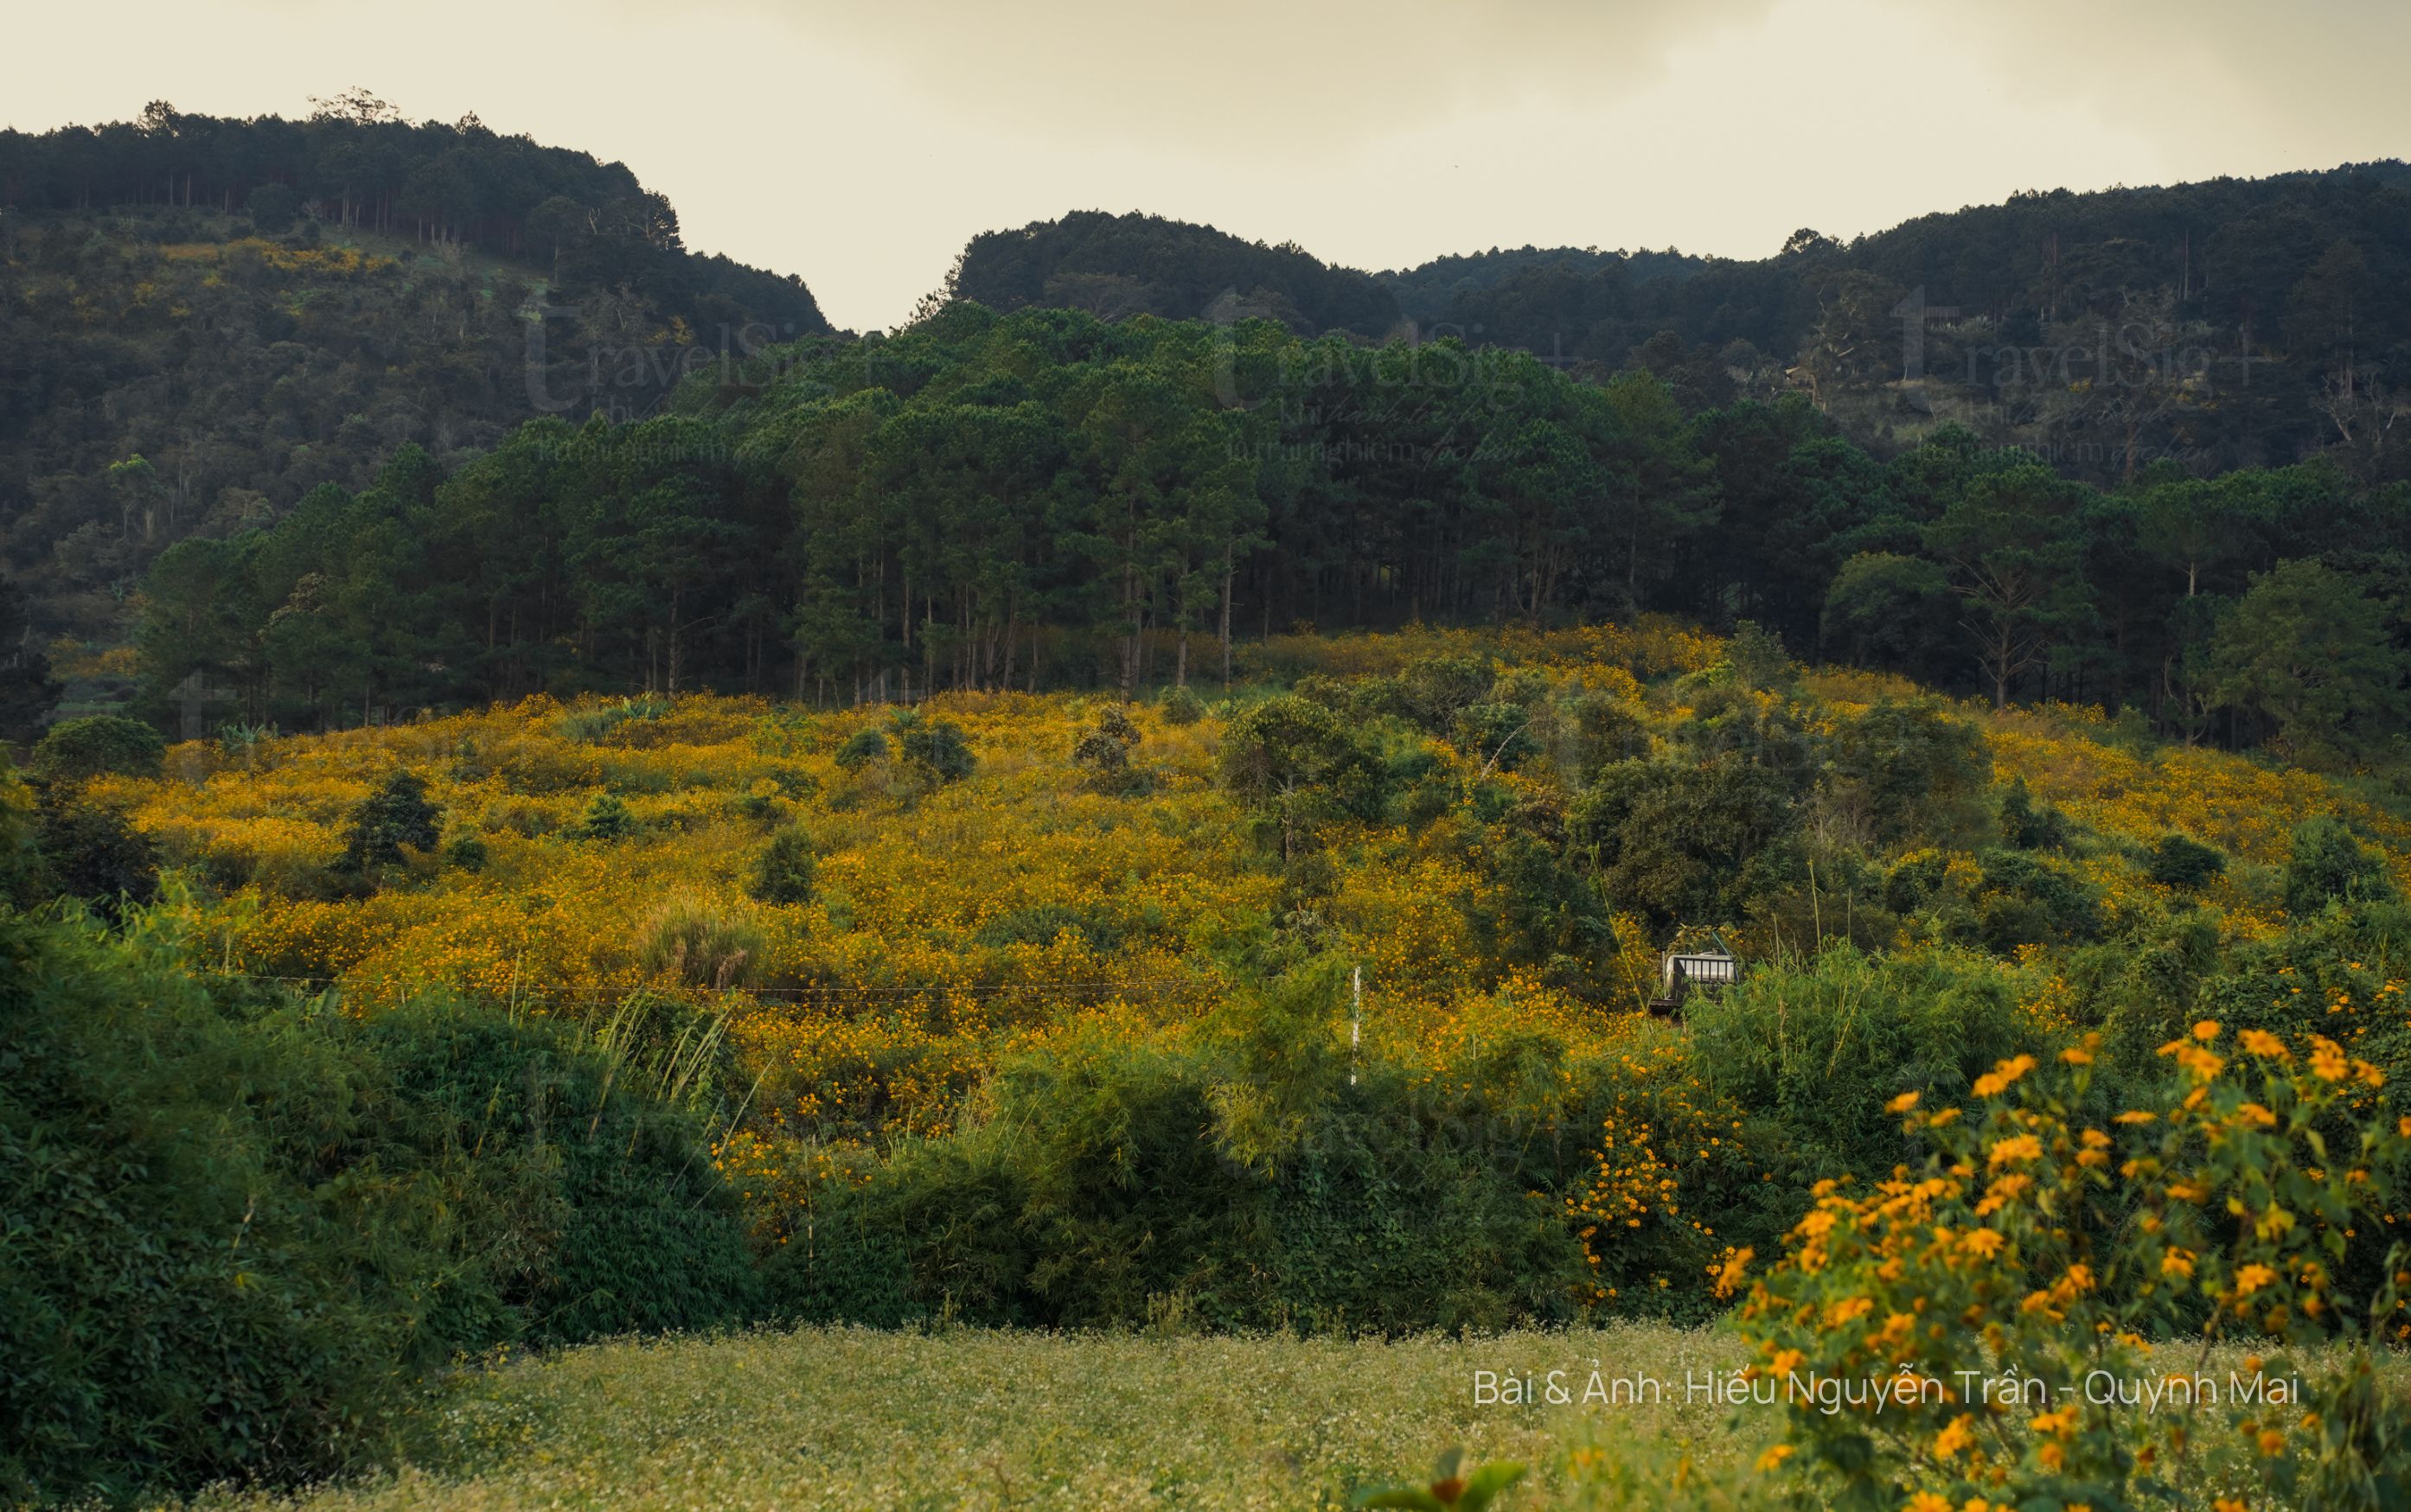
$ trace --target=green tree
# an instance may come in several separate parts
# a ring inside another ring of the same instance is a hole
[[[2367,763],[2392,746],[2409,711],[2404,688],[2405,658],[2391,641],[2386,610],[2343,574],[2308,559],[2283,562],[2270,573],[2254,575],[2251,589],[2219,625],[2211,652],[2220,698],[2272,728],[2273,745],[2290,760],[2308,766],[2334,768]]]
[[[1293,860],[1312,843],[1317,828],[1379,794],[1379,763],[1338,716],[1321,705],[1293,694],[1266,700],[1235,718],[1225,733],[1219,756],[1219,778],[1223,789],[1272,827],[1283,861]]]
[[[365,873],[373,867],[396,864],[402,859],[403,848],[422,852],[433,852],[439,839],[441,810],[428,798],[425,781],[405,768],[389,773],[379,789],[352,810],[346,833],[343,865],[351,871]]]
[[[1928,682],[1943,681],[1954,658],[1949,649],[1957,618],[1949,572],[1936,561],[1888,552],[1865,552],[1849,558],[1836,574],[1826,594],[1819,630],[1824,649],[1853,664],[1895,672]]]
[[[56,783],[76,784],[105,775],[156,778],[163,770],[165,741],[154,729],[140,721],[117,716],[96,715],[64,720],[51,727],[34,748],[30,766],[37,775]]]
[[[810,836],[798,828],[786,828],[773,836],[757,862],[748,884],[749,894],[757,900],[782,907],[796,907],[810,903],[815,894],[817,855]]]
[[[2295,830],[2284,873],[2284,907],[2292,921],[2307,921],[2331,903],[2356,904],[2389,898],[2395,894],[2382,860],[2364,850],[2343,821],[2324,817],[2306,821]]]
[[[1975,648],[1979,667],[1997,707],[2006,707],[2018,679],[2046,664],[2053,647],[2083,626],[2090,618],[2090,589],[2082,574],[2082,544],[2073,525],[2084,493],[2038,465],[1977,478],[1924,535],[1929,548],[1949,563],[1963,607],[1961,622]]]

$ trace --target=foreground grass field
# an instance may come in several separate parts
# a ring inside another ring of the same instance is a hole
[[[615,1342],[462,1373],[423,1417],[402,1473],[277,1500],[220,1494],[184,1512],[376,1512],[403,1508],[1059,1508],[1303,1509],[1344,1506],[1358,1489],[1415,1479],[1443,1448],[1528,1463],[1532,1473],[1501,1505],[1508,1508],[1728,1507],[1785,1505],[1758,1458],[1782,1435],[1781,1408],[1688,1401],[1686,1383],[1725,1374],[1746,1361],[1737,1339],[1726,1332],[1626,1323],[1602,1330],[1394,1341],[1077,1334],[958,1329],[905,1333],[847,1329]],[[1528,1380],[1544,1394],[1553,1370],[1575,1399],[1568,1404],[1483,1400],[1476,1372]],[[2218,1347],[2199,1358],[2214,1374],[2241,1368],[2243,1347]],[[1662,1402],[1629,1402],[1617,1383],[1660,1382]],[[1593,1369],[1618,1398],[1604,1406],[1581,1403]],[[2397,1361],[2392,1387],[2411,1388]]]
[[[293,1503],[316,1512],[413,1507],[1303,1508],[1342,1505],[1354,1489],[1412,1477],[1446,1447],[1530,1462],[1534,1475],[1507,1505],[1622,1505],[1624,1471],[1662,1485],[1687,1459],[1710,1480],[1741,1471],[1778,1429],[1771,1409],[1735,1434],[1722,1407],[1680,1403],[1680,1382],[1741,1364],[1740,1345],[1727,1334],[1633,1325],[1591,1331],[1391,1342],[1060,1334],[961,1330],[910,1334],[842,1330],[608,1344],[466,1374],[440,1403],[401,1476],[322,1490]],[[1657,1376],[1672,1387],[1666,1403],[1590,1410],[1476,1403],[1476,1371],[1533,1376],[1562,1369],[1576,1394],[1594,1365],[1610,1376]],[[210,1507],[266,1505],[227,1498]]]

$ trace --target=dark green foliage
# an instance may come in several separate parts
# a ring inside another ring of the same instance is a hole
[[[1750,899],[1788,875],[1793,861],[1785,843],[1796,821],[1795,806],[1783,778],[1729,754],[1697,766],[1642,761],[1610,763],[1578,802],[1570,821],[1574,846],[1593,860],[1612,906],[1638,912],[1658,932],[1682,923],[1700,924],[1738,921]]]
[[[618,164],[475,127],[343,117],[224,119],[168,112],[143,124],[0,135],[0,285],[25,297],[0,301],[0,346],[29,381],[0,400],[0,515],[11,520],[9,551],[36,594],[42,630],[107,647],[126,637],[136,582],[167,553],[197,539],[217,559],[247,555],[238,539],[284,516],[319,485],[362,489],[398,445],[415,442],[451,464],[540,415],[648,412],[678,380],[707,367],[727,377],[740,353],[830,330],[802,283],[684,250],[674,210]],[[286,632],[314,640],[329,613],[394,620],[393,605],[360,603],[408,580],[329,571],[310,561],[320,594],[294,599],[287,582],[259,614],[288,606]],[[397,705],[362,679],[299,684],[274,717],[322,723],[337,709]],[[418,680],[435,664],[474,675],[491,666],[483,631],[360,668]],[[220,647],[232,603],[176,616],[194,653]],[[66,290],[107,302],[111,318],[91,327],[67,315]],[[148,477],[113,471],[144,448],[157,466]],[[447,580],[475,595],[495,581],[470,570]],[[222,664],[209,667],[211,691],[242,686]],[[247,699],[241,716],[260,723],[272,716]]]
[[[1901,863],[1887,874],[1882,887],[1881,901],[1886,909],[1895,913],[1906,914],[1924,908],[1935,896],[1946,875],[1947,858],[1936,854],[1927,854]]]
[[[2063,863],[2019,850],[1993,847],[1974,856],[1977,875],[1972,886],[1949,886],[1946,856],[1929,854],[1903,864],[1888,874],[1882,888],[1882,906],[1896,914],[1921,916],[1939,937],[1965,945],[1980,945],[2004,955],[2025,944],[2070,945],[2099,938],[2105,923],[2097,891]]]
[[[930,783],[941,785],[960,781],[969,777],[976,766],[976,757],[958,727],[948,720],[913,719],[899,723],[896,747],[903,762]]]
[[[254,188],[246,197],[245,204],[256,229],[269,236],[281,235],[291,228],[300,211],[300,201],[298,194],[287,185],[271,182]]]
[[[1615,955],[1616,942],[1599,883],[1585,869],[1567,860],[1561,844],[1528,825],[1503,825],[1482,847],[1482,868],[1496,895],[1480,907],[1468,900],[1467,916],[1486,953],[1503,961],[1540,967],[1551,983],[1597,996],[1613,989],[1602,974]]]
[[[1977,855],[1982,878],[1975,898],[1975,937],[1987,948],[2005,955],[2022,944],[2067,944],[2097,938],[2102,925],[2098,896],[2091,886],[2069,870],[2024,852],[1992,849]]]
[[[1083,734],[1073,749],[1074,763],[1083,770],[1085,782],[1096,792],[1127,796],[1145,792],[1149,785],[1148,775],[1133,766],[1130,756],[1141,738],[1137,728],[1118,707],[1109,707],[1101,718],[1096,727]]]
[[[1284,860],[1311,844],[1318,826],[1337,814],[1352,812],[1369,818],[1382,802],[1382,769],[1378,758],[1342,720],[1323,705],[1293,694],[1266,700],[1237,716],[1225,732],[1219,756],[1219,778],[1224,790],[1257,814]]]
[[[1753,620],[1737,620],[1729,638],[1724,658],[1735,684],[1753,691],[1785,691],[1796,688],[1800,669],[1789,655],[1779,635],[1772,632]]]
[[[886,737],[875,729],[862,729],[844,741],[833,759],[840,769],[853,771],[887,758],[890,749]]]
[[[2174,831],[2156,842],[2150,854],[2146,870],[2152,881],[2176,888],[2195,888],[2204,885],[2223,872],[2227,861],[2222,852]]]
[[[473,873],[481,872],[490,862],[490,850],[484,839],[475,832],[463,832],[446,844],[443,852],[443,859],[448,865],[460,870]]]
[[[815,894],[818,856],[809,835],[799,828],[783,829],[772,837],[756,863],[748,885],[748,894],[759,901],[783,907],[797,907],[810,903]]]
[[[60,894],[84,900],[112,923],[120,920],[124,908],[147,906],[158,894],[158,857],[156,848],[117,811],[75,801],[54,799],[42,805],[38,843],[50,886]]]
[[[1122,924],[1105,914],[1063,904],[1045,904],[1007,912],[983,924],[973,937],[977,944],[992,948],[1018,945],[1051,946],[1067,928],[1081,938],[1088,949],[1103,955],[1120,947],[1126,935]]]
[[[2393,748],[2411,704],[2388,697],[2376,607],[2395,594],[2411,535],[2379,470],[2316,461],[2206,482],[2215,511],[2160,476],[2115,493],[2065,481],[2013,448],[1949,426],[1887,460],[1852,443],[1806,395],[1738,400],[1686,422],[1659,379],[1643,371],[1589,383],[1526,356],[1439,344],[1304,342],[1267,323],[1105,322],[1066,310],[992,311],[961,301],[873,344],[812,343],[745,362],[630,425],[534,420],[475,457],[436,458],[407,445],[366,486],[314,487],[270,523],[177,543],[151,564],[142,597],[143,706],[168,720],[192,687],[226,691],[245,720],[305,727],[519,696],[659,687],[798,688],[824,704],[1047,684],[1131,691],[1163,670],[1156,635],[1193,639],[1205,625],[1392,627],[1404,613],[1466,625],[1506,619],[1546,625],[1651,612],[1713,624],[1745,613],[1721,661],[1687,684],[1703,716],[1678,739],[1702,756],[1734,750],[1805,787],[1826,754],[1797,720],[1793,651],[1822,644],[2006,703],[2046,694],[2141,708],[2159,731],[2369,764]],[[1340,682],[1248,633],[1235,651],[1358,726],[1394,718],[1473,747],[1496,718],[1458,719],[1473,705],[1521,706],[1543,749],[1597,765],[1532,699],[1495,686],[1504,647],[1410,662],[1392,676]],[[2286,632],[2230,667],[2212,652],[2258,571],[2269,585],[2245,618]],[[155,508],[156,479],[118,456],[80,510]],[[1384,447],[1367,449],[1344,415],[1383,414]],[[1366,508],[1411,513],[1414,529],[1359,529]],[[1293,475],[1251,459],[1325,457]],[[2250,522],[2193,538],[2183,526],[2207,518]],[[982,550],[928,554],[924,542],[977,540]],[[2350,624],[2304,613],[2333,598]],[[918,604],[899,617],[894,593],[906,579]],[[1603,529],[1598,501],[1629,501]],[[1385,458],[1430,457],[1410,474]]]
[[[2066,846],[2070,828],[2065,815],[2053,806],[2035,803],[2023,778],[2014,778],[2002,797],[1999,830],[2004,844],[2024,850],[2060,850]]]
[[[1931,684],[1946,681],[1953,669],[1951,648],[1957,637],[1957,611],[1947,570],[1936,561],[1889,552],[1852,556],[1838,571],[1826,594],[1819,631],[1825,652],[1849,663],[1899,673]]]
[[[440,1121],[452,1148],[471,1150],[532,1143],[544,1149],[548,1182],[531,1210],[488,1215],[519,1230],[510,1264],[496,1266],[491,1282],[531,1342],[569,1343],[618,1332],[701,1329],[741,1321],[758,1313],[761,1295],[731,1194],[718,1179],[697,1129],[686,1115],[643,1098],[600,1056],[578,1051],[556,1033],[444,1004],[427,1010],[378,1014],[365,1031],[402,1095]]]
[[[613,793],[606,792],[596,795],[589,804],[575,831],[580,838],[606,843],[615,842],[628,837],[636,833],[638,823],[622,800]]]
[[[1974,1077],[2028,1045],[2026,1025],[2009,986],[1990,961],[1941,952],[1884,959],[1836,947],[1804,966],[1760,966],[1732,989],[1694,1001],[1686,1013],[1700,1065],[1714,1086],[1767,1125],[1749,1141],[1753,1151],[1784,1161],[1767,1196],[1779,1212],[1790,1214],[1801,1189],[1820,1178],[1888,1170],[1913,1153],[1884,1104],[1903,1092],[1918,1091],[1933,1108],[1964,1099]]]
[[[2295,830],[2284,876],[2284,908],[2296,920],[2309,920],[2331,903],[2356,904],[2393,897],[2394,890],[2380,859],[2363,849],[2344,823],[2331,817],[2308,821]]]
[[[2279,563],[2267,574],[2255,575],[2250,589],[2217,624],[2209,657],[2221,699],[2267,726],[2274,747],[2294,763],[2330,770],[2367,764],[2387,756],[2402,732],[2411,699],[2404,685],[2411,662],[2394,643],[2391,614],[2353,577],[2310,559]]]
[[[433,852],[440,834],[441,812],[427,797],[425,781],[405,768],[390,773],[378,790],[351,812],[342,865],[356,873],[400,862],[404,849],[421,852]]]
[[[761,1298],[745,1243],[694,1127],[544,1023],[516,1023],[464,1004],[427,1000],[361,1020],[278,995],[204,987],[183,970],[173,941],[139,929],[124,940],[0,910],[0,1499],[127,1498],[227,1478],[286,1482],[358,1465],[380,1451],[422,1373],[506,1339],[563,1343],[630,1329],[706,1327],[754,1315]]]
[[[52,676],[48,658],[32,628],[27,595],[14,578],[0,574],[0,740],[30,742],[36,739],[41,725],[65,691],[62,684]]]
[[[1549,1145],[1501,1101],[1425,1105],[1393,1069],[1370,1068],[1353,1087],[1338,1026],[1338,974],[1326,968],[1297,977],[1218,1020],[1199,1045],[1178,1052],[1085,1035],[1008,1066],[996,1085],[993,1116],[954,1140],[906,1148],[862,1185],[826,1188],[812,1224],[811,1252],[792,1237],[772,1265],[779,1303],[804,1316],[884,1321],[946,1311],[972,1322],[1071,1327],[1138,1322],[1172,1306],[1206,1327],[1393,1331],[1567,1320],[1584,1269],[1580,1245],[1530,1190]],[[1522,1084],[1501,1063],[1483,1068],[1488,1085]]]
[[[1164,691],[1160,700],[1161,715],[1166,723],[1177,726],[1191,724],[1203,718],[1206,712],[1205,705],[1195,692],[1185,686],[1177,686]]]
[[[1408,662],[1396,681],[1401,713],[1432,734],[1449,734],[1460,710],[1483,700],[1492,689],[1493,674],[1484,660],[1475,657],[1426,656]]]
[[[231,1025],[168,967],[0,915],[0,1497],[12,1503],[94,1494],[119,1500],[153,1486],[194,1486],[209,1478],[324,1473],[345,1464],[398,1404],[396,1363],[433,1363],[433,1353],[413,1329],[417,1291],[439,1282],[443,1232],[406,1184],[366,1174],[330,1189],[281,1161],[268,1120],[341,1109],[365,1070],[328,1044],[275,1043]]]
[[[950,281],[950,293],[1002,312],[1039,304],[1084,310],[1109,319],[1148,313],[1186,320],[1219,313],[1225,318],[1252,315],[1277,319],[1309,333],[1340,327],[1367,337],[1385,334],[1399,317],[1395,301],[1371,274],[1326,265],[1293,246],[1268,247],[1205,226],[1143,214],[1116,215],[1091,211],[972,238]],[[1235,308],[1221,311],[1217,300],[1231,300]]]
[[[1571,697],[1560,707],[1551,726],[1556,757],[1570,787],[1585,787],[1608,763],[1646,757],[1649,749],[1649,734],[1634,708],[1616,699],[1603,694],[1586,693]]]
[[[1457,747],[1478,770],[1510,771],[1539,752],[1540,746],[1532,732],[1532,715],[1517,705],[1500,703],[1478,703],[1463,706],[1455,713],[1452,734]]]
[[[166,743],[155,729],[140,721],[116,716],[99,715],[64,720],[52,726],[34,747],[30,767],[37,775],[54,782],[76,783],[107,774],[155,778],[162,771]]]
[[[1857,718],[1842,720],[1831,740],[1829,759],[1834,800],[1863,821],[1869,837],[1881,845],[1923,840],[1945,844],[1966,841],[1979,831],[1991,784],[1992,762],[1979,730],[1933,703],[1880,700]]]

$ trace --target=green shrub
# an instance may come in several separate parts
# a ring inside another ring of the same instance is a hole
[[[1886,845],[1921,837],[1943,843],[1975,837],[1984,822],[1983,806],[1992,776],[1992,760],[1977,729],[1935,702],[1878,700],[1857,718],[1839,720],[1831,741],[1828,792],[1838,807],[1862,819],[1870,838]]]
[[[947,720],[926,720],[915,718],[901,724],[898,734],[898,749],[902,759],[928,780],[940,785],[964,780],[975,770],[976,758],[958,727]]]
[[[1767,1196],[1779,1230],[1802,1189],[1820,1178],[1889,1170],[1913,1154],[1884,1104],[1904,1092],[1918,1091],[1930,1108],[1963,1099],[1976,1076],[2023,1047],[2027,1033],[2011,987],[1995,962],[1944,951],[1884,958],[1831,947],[1805,966],[1759,966],[1719,995],[1695,999],[1686,1012],[1698,1065],[1712,1088],[1769,1126],[1750,1144],[1778,1165]]]
[[[142,721],[114,716],[99,715],[64,720],[52,726],[33,748],[31,768],[36,774],[54,782],[76,783],[107,774],[156,778],[163,771],[165,743],[159,733]]]
[[[1106,709],[1094,729],[1084,733],[1073,748],[1074,763],[1083,771],[1085,783],[1095,791],[1116,795],[1132,795],[1145,791],[1149,786],[1147,776],[1133,767],[1130,755],[1142,737],[1135,725],[1118,706]]]
[[[0,1061],[12,1069],[0,1084],[0,1499],[11,1504],[89,1495],[122,1501],[149,1487],[224,1476],[330,1471],[348,1458],[336,1438],[346,1424],[375,1424],[393,1409],[389,1359],[406,1347],[399,1307],[387,1316],[329,1262],[343,1248],[303,1190],[267,1162],[241,1112],[223,1107],[222,1077],[253,1059],[192,988],[62,932],[0,915]],[[276,1067],[264,1079],[274,1091],[321,1096],[330,1079],[317,1067]]]
[[[1293,694],[1265,700],[1234,719],[1220,745],[1218,778],[1224,790],[1249,809],[1276,841],[1276,848],[1284,860],[1314,842],[1320,827],[1346,813],[1369,818],[1379,814],[1384,800],[1384,769],[1376,752],[1341,719],[1321,705]]]
[[[977,944],[993,949],[1016,945],[1051,946],[1067,928],[1081,938],[1088,949],[1103,954],[1119,948],[1126,934],[1120,923],[1103,913],[1065,904],[1045,904],[1009,912],[986,923],[973,937]]]
[[[2221,852],[2180,834],[2171,832],[2155,844],[2148,859],[2147,873],[2153,881],[2171,887],[2193,888],[2204,885],[2223,872],[2227,860]]]
[[[446,864],[460,870],[472,873],[482,872],[490,861],[490,849],[482,837],[474,833],[462,833],[446,845],[443,855]]]
[[[278,236],[290,229],[300,214],[300,200],[298,192],[284,183],[268,182],[254,188],[247,196],[245,203],[255,228],[265,236]]]
[[[841,770],[854,771],[889,757],[889,745],[884,735],[875,729],[865,729],[857,732],[842,744],[833,759]]]
[[[2048,804],[2036,804],[2022,776],[2013,780],[2001,802],[2000,829],[2003,844],[2024,850],[2056,850],[2066,847],[2070,828],[2064,813]]]
[[[587,807],[576,831],[579,837],[605,843],[616,842],[636,834],[637,822],[621,799],[613,793],[606,792],[595,795]]]
[[[175,940],[145,925],[126,938],[0,911],[0,1505],[85,1498],[124,1501],[220,1480],[300,1481],[364,1464],[381,1449],[419,1378],[463,1353],[512,1339],[561,1344],[629,1330],[707,1328],[758,1316],[763,1296],[733,1204],[690,1117],[648,1098],[562,1028],[450,1001],[422,1000],[361,1020],[294,997],[187,976]]]
[[[2391,897],[2394,891],[2380,859],[2362,849],[2346,826],[2331,817],[2308,821],[2295,830],[2284,876],[2284,908],[2296,920],[2308,919],[2332,903],[2355,904]]]
[[[1569,821],[1574,845],[1597,858],[1608,896],[1641,915],[1656,929],[1738,920],[1750,899],[1779,887],[1796,865],[1790,839],[1797,821],[1796,807],[1783,777],[1728,752],[1700,765],[1638,760],[1609,764],[1575,805]]]
[[[1177,727],[1194,723],[1204,718],[1206,711],[1205,705],[1194,691],[1184,685],[1166,690],[1159,701],[1160,713],[1164,722]]]
[[[1525,709],[1512,703],[1474,703],[1456,711],[1450,734],[1464,759],[1475,769],[1512,770],[1539,752],[1540,747],[1532,733],[1532,719]]]
[[[455,1151],[520,1148],[546,1181],[506,1209],[492,1200],[509,1187],[488,1182],[477,1212],[490,1280],[516,1336],[542,1344],[569,1344],[621,1332],[703,1329],[740,1322],[760,1314],[764,1298],[731,1193],[716,1175],[700,1129],[689,1115],[644,1095],[605,1057],[582,1050],[564,1030],[445,1002],[376,1015],[364,1032],[402,1093],[443,1129],[446,1148]]]
[[[758,901],[783,907],[796,907],[810,903],[814,896],[817,874],[817,855],[809,835],[799,829],[788,828],[774,836],[757,861],[749,884],[748,893]]]
[[[808,1242],[791,1236],[770,1267],[779,1307],[811,1318],[889,1322],[943,1312],[972,1322],[1061,1327],[1138,1325],[1176,1297],[1207,1327],[1387,1332],[1572,1319],[1586,1271],[1580,1243],[1537,1187],[1550,1141],[1478,1102],[1434,1106],[1405,1069],[1367,1063],[1353,1083],[1338,1027],[1339,977],[1328,968],[1299,973],[1218,1015],[1191,1043],[1177,1049],[1081,1029],[1001,1069],[990,1115],[951,1138],[908,1145],[861,1178],[820,1189]],[[1487,1086],[1512,1083],[1493,1059],[1474,1069]]]
[[[1428,656],[1410,661],[1398,674],[1398,692],[1405,715],[1430,734],[1448,734],[1459,710],[1485,699],[1495,680],[1488,661],[1479,657]]]
[[[352,809],[342,865],[357,873],[400,862],[403,847],[422,852],[434,851],[439,835],[440,810],[427,798],[425,781],[404,768],[390,773],[377,792]]]
[[[1987,948],[2003,955],[2024,944],[2066,944],[2098,938],[2103,923],[2097,890],[2071,871],[2020,850],[1989,850],[1977,853],[1982,879],[1976,894],[1974,937]]]
[[[560,729],[565,739],[585,744],[602,743],[628,724],[661,720],[673,711],[674,705],[666,699],[648,695],[621,699],[600,706],[573,710],[562,716]]]
[[[158,856],[155,847],[114,810],[56,799],[42,806],[37,841],[51,888],[60,894],[84,900],[111,923],[121,920],[124,908],[147,906],[158,894]]]

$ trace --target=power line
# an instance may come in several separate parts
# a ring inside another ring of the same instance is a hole
[[[1056,982],[900,985],[819,985],[796,987],[717,988],[640,986],[611,988],[515,986],[504,989],[443,982],[410,983],[405,991],[453,991],[488,996],[550,1000],[617,1001],[642,995],[672,999],[705,999],[741,996],[805,1001],[826,998],[979,997],[1027,994],[1101,996],[1128,991],[1161,996],[1175,987],[1206,985],[1192,979],[1160,977],[1148,979],[1105,979]],[[203,973],[221,980],[270,982],[321,988],[366,988],[370,985],[335,977],[220,971]]]

